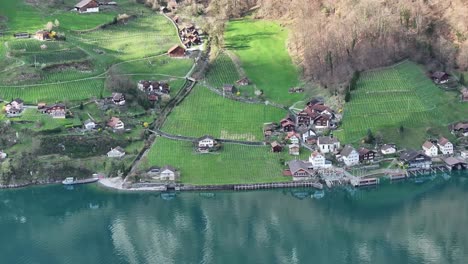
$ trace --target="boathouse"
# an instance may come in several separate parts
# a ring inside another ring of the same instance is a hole
[[[453,157],[449,157],[443,160],[445,161],[446,167],[450,170],[458,170],[467,169],[468,164],[464,161],[461,159]]]

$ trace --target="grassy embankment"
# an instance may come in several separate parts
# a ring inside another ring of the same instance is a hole
[[[197,154],[191,142],[176,141],[163,138],[158,138],[152,147],[147,158],[143,160],[141,169],[146,169],[154,165],[162,166],[169,164],[179,169],[181,173],[181,181],[186,184],[203,185],[210,184],[214,185],[221,184],[256,183],[288,181],[292,179],[289,177],[285,177],[281,175],[283,167],[282,162],[293,158],[285,151],[281,153],[272,153],[269,147],[265,146],[248,146],[232,144],[224,144],[223,148],[220,152],[211,154]],[[302,151],[301,158],[306,159],[308,155],[306,151]]]
[[[385,142],[394,142],[403,147],[411,147],[419,149],[422,143],[429,137],[437,137],[442,135],[452,139],[447,126],[452,122],[466,119],[468,111],[468,105],[460,103],[458,92],[446,92],[436,86],[425,74],[423,68],[414,63],[408,61],[386,69],[366,72],[362,74],[355,91],[351,92],[351,101],[346,104],[342,126],[336,134],[341,140],[347,143],[357,143],[366,135],[367,129],[371,129],[374,134],[381,133]],[[400,126],[404,128],[400,133]]]

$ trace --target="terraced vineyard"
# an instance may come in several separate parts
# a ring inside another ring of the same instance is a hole
[[[445,92],[433,84],[431,80],[427,78],[422,68],[414,63],[407,61],[387,69],[363,73],[356,89],[351,95],[351,101],[346,105],[341,129],[337,132],[337,136],[345,142],[357,142],[365,136],[368,129],[371,129],[374,133],[381,132],[385,140],[415,147],[419,146],[426,137],[442,135],[449,136],[447,125],[451,122],[465,119],[468,112],[468,106],[458,102],[457,93]],[[405,129],[402,134],[399,130],[401,125]]]
[[[192,142],[187,142],[175,141],[163,138],[158,138],[152,147],[146,159],[142,164],[142,169],[147,169],[154,165],[163,166],[168,164],[180,169],[182,182],[188,184],[200,185],[207,184],[220,184],[253,183],[287,181],[291,179],[281,175],[282,169],[280,159],[285,158],[284,154],[272,153],[268,147],[255,147],[231,144],[225,144],[219,153],[211,154],[195,154]]]
[[[174,32],[174,28],[170,21],[162,16],[148,16],[131,20],[126,24],[120,24],[106,27],[105,29],[93,31],[73,36],[73,40],[91,45],[108,53],[120,59],[125,59],[125,60],[157,55],[164,53],[172,46],[179,42]]]
[[[152,58],[134,61],[125,62],[115,66],[115,69],[120,72],[124,72],[128,74],[135,74],[139,75],[146,74],[155,75],[155,74],[171,76],[180,77],[184,77],[193,65],[193,61],[190,59],[172,59],[164,55]]]
[[[227,99],[220,96],[201,86],[196,86],[192,92],[169,116],[163,128],[164,131],[172,134],[199,137],[205,134],[209,134],[215,137],[219,138],[252,141],[263,141],[263,136],[262,127],[265,122],[277,122],[286,115],[287,111],[269,106],[257,104],[247,104]]]
[[[12,86],[4,87],[0,86],[0,97],[10,100],[12,98],[21,98],[27,103],[35,104],[42,101],[46,102],[67,101],[76,101],[85,100],[94,97],[99,98],[101,94],[104,96],[110,95],[110,92],[104,89],[104,78],[92,79],[80,81],[75,81],[63,83],[28,86],[25,87],[21,86]]]

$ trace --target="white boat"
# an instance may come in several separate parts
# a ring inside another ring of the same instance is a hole
[[[95,177],[93,178],[84,179],[80,180],[77,180],[72,177],[68,177],[62,181],[62,184],[67,185],[72,185],[81,184],[92,183],[98,181],[99,179]]]

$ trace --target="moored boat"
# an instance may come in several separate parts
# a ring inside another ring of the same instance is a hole
[[[98,178],[91,178],[78,180],[72,177],[66,177],[62,182],[63,185],[71,185],[84,184],[96,182],[100,179]]]

